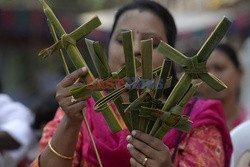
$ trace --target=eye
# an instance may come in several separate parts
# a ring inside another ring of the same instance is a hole
[[[153,40],[153,49],[156,49],[161,41],[160,37],[159,37],[155,35],[151,35],[146,37],[143,39],[147,39],[152,38]]]
[[[142,39],[144,40],[152,38],[153,40],[153,49],[156,49],[158,46],[161,40],[161,38],[155,33],[145,33],[142,35]]]
[[[226,70],[226,66],[217,64],[215,65],[214,66],[215,71],[220,72],[225,71]]]
[[[156,49],[158,46],[160,42],[159,38],[153,38],[153,49]]]

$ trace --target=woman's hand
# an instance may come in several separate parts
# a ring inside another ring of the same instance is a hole
[[[127,136],[127,140],[129,143],[127,147],[132,157],[130,160],[130,163],[132,167],[144,167],[142,166],[151,167],[172,167],[172,165],[170,157],[169,148],[160,140],[147,134],[140,131],[134,130],[131,132],[132,136],[131,135]]]
[[[71,89],[78,86],[82,85],[81,80],[81,78],[85,76],[87,74],[87,70],[86,66],[75,71],[68,75],[57,85],[56,92],[56,98],[60,107],[62,108],[65,113],[65,115],[70,122],[73,123],[81,123],[83,119],[81,111],[85,108],[86,104],[86,99],[80,98],[76,100],[73,97],[70,92]]]

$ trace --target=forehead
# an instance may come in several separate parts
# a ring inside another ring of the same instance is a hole
[[[150,11],[146,10],[142,10],[135,9],[127,11],[121,15],[117,23],[115,31],[126,30],[131,30],[135,32],[144,33],[155,33],[162,37],[164,39],[166,39],[165,29],[164,28],[164,24],[160,18],[156,15]]]

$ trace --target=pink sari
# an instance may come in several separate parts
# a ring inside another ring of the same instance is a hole
[[[178,147],[174,165],[183,167],[188,166],[193,167],[198,166],[215,167],[213,166],[225,167],[229,166],[232,150],[232,146],[228,130],[225,121],[224,113],[220,102],[211,100],[203,100],[199,99],[194,105],[189,118],[194,122],[192,126],[190,134],[182,134],[181,141]],[[128,151],[126,146],[127,144],[126,138],[129,133],[128,129],[123,129],[122,131],[112,134],[107,125],[101,113],[93,112],[94,101],[91,97],[87,102],[86,114],[89,125],[94,137],[94,139],[104,167],[129,167],[130,165],[129,160],[131,156]],[[94,167],[98,166],[97,159],[87,131],[84,124],[83,124],[80,131],[74,160],[72,166],[77,167]],[[43,136],[40,142],[41,151],[45,148],[48,142],[54,133],[63,116],[63,111],[59,109],[53,121],[49,122],[46,126],[44,130]],[[169,147],[171,155],[174,149],[179,131],[173,129],[164,137],[163,142]],[[38,157],[31,166],[37,167],[39,166]],[[185,113],[186,113],[191,104],[193,99],[191,99],[185,108]]]
[[[87,117],[89,121],[91,129],[95,138],[96,144],[103,162],[104,166],[113,166],[126,167],[130,166],[129,161],[130,155],[126,147],[127,143],[126,141],[126,137],[129,133],[127,129],[125,129],[115,134],[112,134],[106,125],[106,123],[102,115],[99,113],[92,112],[94,103],[93,98],[88,101],[89,106],[87,112]],[[219,101],[207,100],[203,100],[199,99],[195,104],[192,110],[190,115],[190,119],[194,122],[192,126],[191,131],[198,127],[207,125],[211,125],[216,127],[220,131],[222,138],[225,155],[225,166],[229,166],[232,150],[232,146],[230,137],[228,129],[225,122],[225,118],[222,106]],[[92,146],[88,144],[83,144],[82,156],[91,162],[98,164],[96,158],[94,151]],[[173,129],[164,137],[163,141],[171,150],[175,147],[177,135],[178,135],[179,131]],[[88,137],[83,137],[83,143],[91,143]],[[185,113],[191,104],[192,100],[191,99],[185,108]],[[182,141],[187,137],[187,134],[182,135]],[[87,131],[85,130],[83,136],[88,136]],[[114,159],[119,159],[119,161],[114,161]]]

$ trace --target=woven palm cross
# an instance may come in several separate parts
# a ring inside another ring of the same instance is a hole
[[[137,89],[132,89],[128,91],[125,86],[122,90],[116,90],[104,98],[96,102],[96,110],[104,109],[101,107],[111,100],[113,100],[124,92],[128,92],[130,104],[124,104],[125,112],[131,112],[131,122],[132,129],[137,129],[150,134],[158,138],[162,139],[171,128],[175,128],[188,133],[192,123],[187,116],[182,115],[184,107],[188,101],[198,88],[199,84],[191,84],[192,79],[201,79],[217,91],[220,91],[226,87],[226,85],[213,75],[207,71],[206,63],[211,53],[221,40],[230,26],[230,21],[224,17],[195,56],[190,58],[185,56],[178,51],[162,41],[157,48],[164,56],[181,66],[185,71],[177,84],[165,102],[161,102],[159,99],[162,95],[164,89],[154,89],[146,88],[139,97]],[[132,34],[131,32],[123,32],[123,42],[127,77],[136,77],[134,61]],[[152,79],[152,40],[146,40],[141,42],[142,64],[142,78],[147,79]],[[167,71],[168,74],[163,76],[158,76],[165,82],[168,76],[169,78],[170,64],[163,62],[161,74]]]
[[[101,23],[98,17],[95,17],[91,20],[85,24],[84,24],[72,32],[68,34],[65,31],[57,18],[51,9],[44,0],[40,0],[44,10],[44,12],[47,17],[48,24],[52,35],[55,42],[56,43],[51,46],[43,50],[39,53],[39,56],[46,57],[51,55],[54,51],[59,50],[59,52],[63,60],[65,70],[67,74],[69,74],[69,70],[68,70],[66,61],[62,51],[63,48],[67,53],[70,59],[74,65],[76,69],[82,68],[83,67],[87,67],[87,65],[76,45],[77,41],[84,37],[91,32],[97,27],[102,24]],[[105,108],[102,112],[103,115],[112,132],[116,132],[121,130],[123,128],[122,127],[118,119],[110,105],[109,106]],[[95,101],[96,101],[104,97],[104,96],[103,92],[99,91],[89,91],[84,93],[90,95],[91,94]],[[87,83],[86,78],[93,78],[93,74],[90,70],[85,77],[83,79],[85,83]]]
[[[120,68],[117,72],[111,72],[107,59],[99,42],[85,39],[89,52],[99,76],[98,78],[105,82],[109,79],[119,79],[126,78],[128,82],[117,89],[105,89],[101,87],[97,89],[88,89],[89,86],[99,85],[98,80],[94,80],[90,83],[87,83],[86,78],[94,78],[90,70],[85,78],[85,85],[75,88],[71,90],[72,95],[76,98],[92,95],[96,102],[95,107],[95,111],[101,111],[112,132],[116,132],[122,129],[121,125],[114,112],[110,106],[109,102],[113,101],[117,109],[129,130],[137,129],[150,134],[158,138],[162,139],[171,128],[175,128],[188,133],[192,123],[187,116],[182,115],[184,107],[188,101],[198,88],[199,84],[191,84],[192,79],[197,79],[199,78],[216,90],[219,91],[226,87],[221,81],[211,74],[207,72],[206,66],[206,62],[210,54],[226,33],[230,25],[230,21],[224,17],[197,54],[192,59],[185,56],[164,42],[160,43],[157,49],[165,56],[172,61],[183,67],[185,72],[169,96],[166,101],[162,100],[163,92],[170,84],[171,80],[170,72],[172,64],[170,61],[165,60],[160,68],[152,69],[152,57],[153,43],[151,39],[141,41],[141,50],[142,56],[141,61],[134,57],[132,35],[132,31],[122,32],[125,61],[125,65]],[[48,23],[55,42],[52,46],[41,51],[39,55],[45,57],[51,55],[54,51],[59,50],[63,59],[62,49],[65,49],[71,60],[77,69],[87,65],[76,46],[76,42],[84,37],[101,24],[97,16],[72,32],[67,34],[56,17],[53,12],[45,2],[41,0],[46,15],[48,19]],[[129,97],[129,102],[125,104],[120,96],[126,92]],[[136,69],[142,67],[142,76],[136,76]],[[64,61],[65,70],[69,73],[66,61]],[[104,89],[108,94],[106,97],[103,93]],[[139,82],[147,80],[150,82]],[[135,79],[131,82],[131,78]]]

